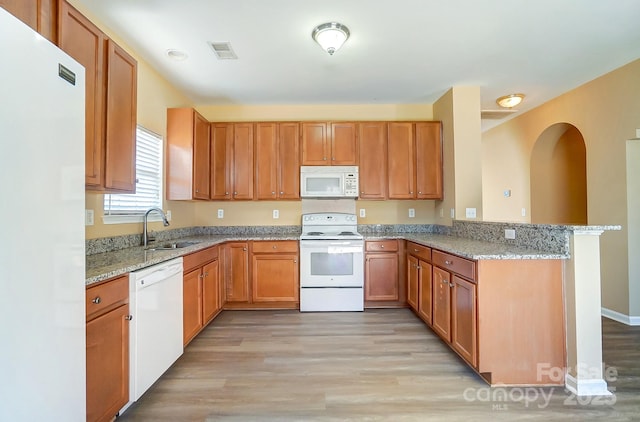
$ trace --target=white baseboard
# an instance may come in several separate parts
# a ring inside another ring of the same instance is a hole
[[[609,396],[613,394],[607,389],[607,382],[603,379],[587,379],[579,380],[569,374],[566,374],[565,379],[565,387],[571,392],[578,396]]]
[[[640,316],[631,316],[627,315],[602,307],[601,310],[601,315],[608,318],[627,325],[634,326],[640,326]]]

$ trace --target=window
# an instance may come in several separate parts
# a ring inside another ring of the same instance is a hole
[[[145,211],[152,207],[162,208],[162,163],[163,141],[162,137],[140,126],[137,126],[136,135],[136,194],[104,194],[104,224],[113,224],[142,221],[142,217]]]

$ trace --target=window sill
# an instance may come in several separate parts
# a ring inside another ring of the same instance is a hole
[[[102,220],[103,224],[107,225],[120,224],[128,224],[143,223],[143,214],[132,214],[130,215],[103,215]],[[156,213],[151,213],[148,217],[148,222],[159,222],[163,219]]]

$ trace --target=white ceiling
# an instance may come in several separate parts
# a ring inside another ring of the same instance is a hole
[[[496,109],[495,98],[518,91],[526,94],[525,102],[517,108],[521,112],[541,104],[569,90],[640,57],[640,0],[630,0],[306,0],[74,0],[97,17],[162,74],[198,104],[377,104],[432,103],[453,86],[472,85],[481,87],[482,109]],[[340,51],[329,57],[310,37],[315,25],[334,20],[348,26],[352,35]],[[217,60],[208,42],[230,41],[239,60]],[[182,62],[171,61],[166,54],[168,49],[182,49],[190,57]],[[484,130],[501,121],[483,121]]]

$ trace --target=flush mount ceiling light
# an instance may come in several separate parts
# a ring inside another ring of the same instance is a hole
[[[332,55],[339,49],[350,36],[350,32],[346,26],[336,22],[330,22],[319,25],[312,30],[312,38],[328,53]]]
[[[175,61],[183,61],[187,59],[188,57],[187,53],[183,51],[175,49],[170,49],[166,51],[166,53],[167,57]]]
[[[504,108],[511,108],[516,106],[521,103],[525,96],[525,95],[520,93],[518,94],[512,94],[500,97],[495,101],[498,105]]]

